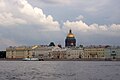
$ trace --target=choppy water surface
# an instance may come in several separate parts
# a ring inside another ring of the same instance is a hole
[[[42,61],[44,62],[36,61],[0,61],[0,80],[120,80],[120,62],[109,62],[111,61],[106,62],[98,61],[100,62],[94,61],[96,62],[92,61]]]

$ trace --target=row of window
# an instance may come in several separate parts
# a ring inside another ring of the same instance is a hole
[[[69,53],[69,55],[79,55],[81,53]]]
[[[103,49],[101,50],[84,50],[87,51],[105,51]]]
[[[84,54],[104,54],[104,52],[87,52]]]

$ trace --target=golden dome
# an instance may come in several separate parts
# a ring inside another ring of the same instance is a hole
[[[69,35],[68,33],[67,37],[71,38],[75,37],[70,28]]]
[[[74,34],[68,34],[67,37],[75,37]]]

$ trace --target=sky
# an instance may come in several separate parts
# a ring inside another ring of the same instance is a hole
[[[62,44],[60,45],[64,46],[64,42],[67,34],[68,34],[70,28],[74,34],[77,41],[77,46],[81,45],[79,44],[86,45],[120,45],[120,4],[119,6],[120,0],[0,0],[0,50],[4,50],[7,48],[5,47],[14,46],[22,46],[27,45],[25,46],[34,45],[47,45],[51,42],[53,42],[57,45],[58,44]]]

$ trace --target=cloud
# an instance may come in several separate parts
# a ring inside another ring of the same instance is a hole
[[[5,13],[0,13],[0,25],[4,26],[15,25],[13,26],[21,24],[26,24],[26,21],[19,18],[15,18],[12,14],[13,13],[9,13],[3,12]]]
[[[85,31],[85,33],[88,29],[89,31],[89,26],[81,21],[80,19],[80,21],[70,22],[68,19],[65,23],[64,21],[64,28],[70,28],[74,30]]]
[[[109,29],[112,31],[116,31],[119,32],[120,30],[120,24],[112,24]]]
[[[5,7],[5,5],[4,0],[0,0],[0,7]]]
[[[88,33],[92,32],[93,33],[98,33],[106,35],[107,34],[105,34],[102,32],[109,33],[115,32],[117,36],[118,34],[119,36],[118,32],[120,32],[120,24],[104,25],[93,24],[89,25],[85,23],[81,20],[77,21],[72,21],[71,23],[68,19],[68,21],[64,22],[64,27],[62,28],[67,28],[72,29],[76,31],[79,31]]]
[[[34,7],[30,4],[26,1],[28,0],[15,0],[11,1],[7,0],[3,2],[8,5],[4,6],[5,9],[0,10],[2,11],[0,14],[0,24],[2,25],[6,25],[6,26],[10,25],[21,24],[26,24],[24,25],[29,24],[30,26],[30,24],[34,25],[32,24],[40,26],[39,29],[40,30],[60,30],[60,27],[59,22],[55,21],[54,20],[52,16],[50,15],[47,16],[47,15],[43,13],[42,9],[38,8],[39,7]],[[7,3],[11,2],[10,3],[10,4]],[[8,10],[7,8],[8,6]]]
[[[50,15],[46,16],[43,12],[42,9],[36,7],[32,7],[32,5],[30,5],[27,1],[23,0],[22,1],[20,0],[20,2],[18,3],[21,14],[22,13],[27,16],[34,19],[30,19],[32,20],[32,22],[45,27],[47,30],[47,27],[50,31],[50,29],[53,30],[59,30],[59,23],[56,21],[54,21],[52,16]]]

